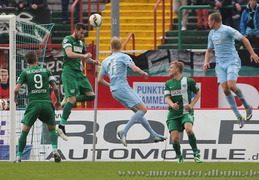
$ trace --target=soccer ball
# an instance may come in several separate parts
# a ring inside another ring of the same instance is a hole
[[[101,15],[96,13],[97,14],[92,14],[89,19],[91,25],[95,27],[97,27],[101,26],[102,22],[102,16]]]
[[[0,110],[6,110],[8,108],[8,104],[7,100],[3,99],[0,99]]]

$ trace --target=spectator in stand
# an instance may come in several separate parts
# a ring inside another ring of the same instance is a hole
[[[173,12],[177,14],[178,16],[178,10],[180,7],[188,4],[188,1],[186,0],[173,0]],[[187,29],[188,13],[188,9],[183,9],[182,12],[182,25],[181,29],[182,31],[186,31]]]
[[[26,0],[13,0],[12,5],[15,9],[17,11],[25,9],[27,7],[28,1]]]
[[[243,12],[241,17],[240,26],[240,30],[241,34],[245,36],[250,42],[253,47],[255,48],[259,48],[259,5],[256,0],[249,0],[249,4],[248,2],[247,7]]]
[[[29,8],[33,10],[35,10],[47,8],[47,0],[30,0],[28,1],[29,3]]]
[[[197,28],[194,30],[204,30],[204,29],[208,30],[210,29],[208,23],[208,9],[197,9]],[[211,0],[195,0],[197,1],[193,4],[196,5],[209,5],[210,1]],[[202,19],[203,17],[204,24],[203,26]]]
[[[9,5],[9,1],[7,0],[0,0],[0,8],[4,8],[5,6],[8,7]]]
[[[232,9],[230,8],[222,8],[228,5],[232,5],[232,0],[215,0],[217,1],[212,0],[214,1],[209,4],[213,6],[214,6],[214,10],[219,10],[222,17],[222,23],[229,26],[232,26],[233,22],[232,24]]]
[[[64,25],[69,23],[68,16],[69,18],[69,12],[68,14],[69,10],[68,12],[69,2],[71,0],[61,0],[62,8],[62,18],[63,22],[62,22]],[[74,10],[75,14],[75,23],[79,22],[79,4],[78,2],[75,8],[75,12]],[[74,3],[75,0],[73,0]]]
[[[249,3],[247,2],[250,0],[233,0],[233,5],[235,5],[235,8],[233,10],[233,17],[232,15],[233,23],[233,28],[239,30],[240,32],[240,27],[239,29],[240,24],[240,20],[242,13],[245,8],[242,8],[241,5],[245,5]]]

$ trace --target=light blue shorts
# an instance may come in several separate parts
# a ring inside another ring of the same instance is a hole
[[[241,64],[240,59],[236,58],[234,64],[232,61],[231,63],[233,64],[227,63],[217,63],[215,69],[218,79],[218,83],[221,84],[229,80],[233,80],[237,81],[238,77],[238,73],[241,68]]]
[[[138,105],[143,102],[136,92],[134,92],[132,88],[128,87],[124,87],[126,88],[119,89],[112,91],[112,94],[114,98],[118,101],[124,106],[130,109],[132,109],[132,108],[137,106]]]

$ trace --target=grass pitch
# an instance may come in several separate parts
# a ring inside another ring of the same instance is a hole
[[[225,179],[232,180],[243,179],[241,180],[259,179],[259,163],[221,162],[205,162],[198,164],[194,162],[186,162],[183,164],[179,164],[176,162],[163,162],[159,161],[153,162],[81,162],[64,161],[60,163],[50,162],[28,162],[24,161],[21,163],[15,163],[0,161],[0,179],[7,180],[17,180],[15,179],[23,180],[49,179],[54,180],[58,179],[67,180],[83,180],[87,179],[94,180],[115,180],[119,179],[123,180],[148,179],[152,180],[159,179],[177,179],[181,180],[190,179],[195,179],[199,180],[208,179],[217,179],[221,180]]]

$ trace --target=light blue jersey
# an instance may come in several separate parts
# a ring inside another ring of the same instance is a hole
[[[130,87],[129,86],[127,79],[127,68],[130,67],[135,64],[129,55],[128,55],[121,53],[112,53],[112,55],[108,56],[102,63],[102,68],[100,74],[104,75],[105,76],[109,76],[110,80],[110,90],[112,91],[126,87]]]
[[[240,32],[231,27],[225,25],[221,25],[219,29],[217,30],[211,30],[208,37],[208,48],[213,48],[215,49],[216,63],[233,64],[229,61],[235,60],[240,58],[239,57],[235,47],[235,39],[240,41],[243,36]]]

